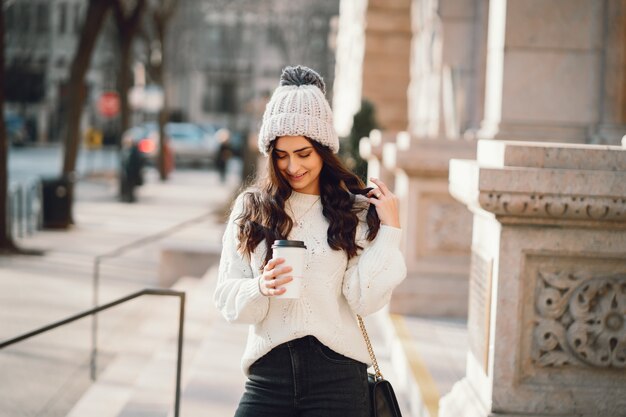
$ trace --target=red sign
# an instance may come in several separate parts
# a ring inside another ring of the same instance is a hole
[[[119,93],[112,91],[102,93],[98,100],[97,105],[98,110],[102,116],[107,117],[114,117],[119,113],[120,109],[120,102]]]

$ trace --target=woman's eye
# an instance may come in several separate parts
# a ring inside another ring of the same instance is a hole
[[[312,154],[310,153],[303,155],[301,153],[300,157],[302,158],[306,158],[310,156]]]
[[[277,159],[281,160],[286,158],[286,155],[276,155]]]

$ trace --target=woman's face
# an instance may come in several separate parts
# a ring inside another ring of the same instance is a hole
[[[318,195],[320,194],[319,183],[319,178],[323,165],[323,161],[309,141],[303,136],[281,136],[276,139],[273,154],[277,166],[281,174],[289,183],[294,190],[301,193]]]

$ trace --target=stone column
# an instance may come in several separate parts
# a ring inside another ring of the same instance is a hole
[[[478,129],[483,116],[483,111],[487,30],[487,14],[488,0],[441,0],[437,1],[413,0],[411,13],[413,34],[411,56],[411,82],[409,90],[409,130],[414,137],[427,138],[456,138],[466,135],[473,136]]]
[[[448,141],[411,138],[408,133],[398,135],[396,142],[384,144],[383,155],[384,166],[395,173],[395,193],[399,197],[401,222],[404,234],[402,246],[408,269],[408,277],[394,292],[390,308],[391,312],[424,316],[464,317],[467,313],[469,256],[471,233],[471,217],[464,207],[453,199],[448,192],[448,165],[451,157],[473,158],[475,154],[475,141]]]
[[[550,416],[623,417],[626,403],[626,149],[622,147],[486,140],[478,143],[477,160],[453,160],[450,164],[450,192],[474,214],[468,326],[470,340],[466,376],[441,400],[440,417]]]
[[[579,0],[558,0],[547,2],[539,0],[500,0],[489,2],[489,22],[485,108],[485,114],[479,137],[512,140],[553,141],[576,143],[599,143],[618,144],[624,130],[624,97],[620,87],[624,80],[624,6],[622,0],[589,1]]]
[[[485,2],[476,0],[443,0],[437,1],[413,0],[411,11],[413,37],[411,55],[411,84],[409,90],[409,131],[398,135],[395,143],[385,144],[383,154],[384,166],[395,174],[395,192],[400,199],[401,221],[404,232],[403,247],[409,271],[408,279],[395,290],[390,308],[394,312],[424,316],[464,317],[467,313],[469,258],[471,233],[471,215],[448,194],[448,166],[450,158],[474,158],[476,141],[462,137],[472,137],[482,117],[482,90],[485,32]]]
[[[342,0],[340,6],[339,26],[337,39],[336,70],[334,87],[333,106],[335,117],[335,126],[340,136],[347,136],[350,131],[353,116],[361,107],[361,99],[369,100],[375,107],[376,121],[382,129],[393,131],[407,130],[407,92],[409,81],[411,26],[410,0]]]
[[[359,144],[359,154],[367,163],[367,177],[370,178],[372,177],[381,179],[392,191],[395,187],[395,181],[394,172],[386,168],[383,164],[383,148],[386,143],[391,143],[396,140],[397,132],[383,131],[376,129],[371,131],[369,137],[362,138]]]
[[[363,62],[362,97],[370,101],[374,104],[377,122],[382,129],[393,131],[406,130],[408,125],[407,94],[410,79],[411,9],[411,0],[368,0],[368,4],[366,17],[365,46]]]
[[[626,132],[626,3],[620,0],[607,0],[605,4],[604,14],[605,18],[605,30],[602,63],[602,82],[600,94],[599,113],[600,118],[599,122],[591,131],[590,143],[618,144],[621,138]]]

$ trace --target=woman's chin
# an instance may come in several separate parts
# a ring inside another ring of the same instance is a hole
[[[292,189],[296,191],[300,191],[304,189],[306,187],[302,184],[298,183],[291,183],[291,185]]]

